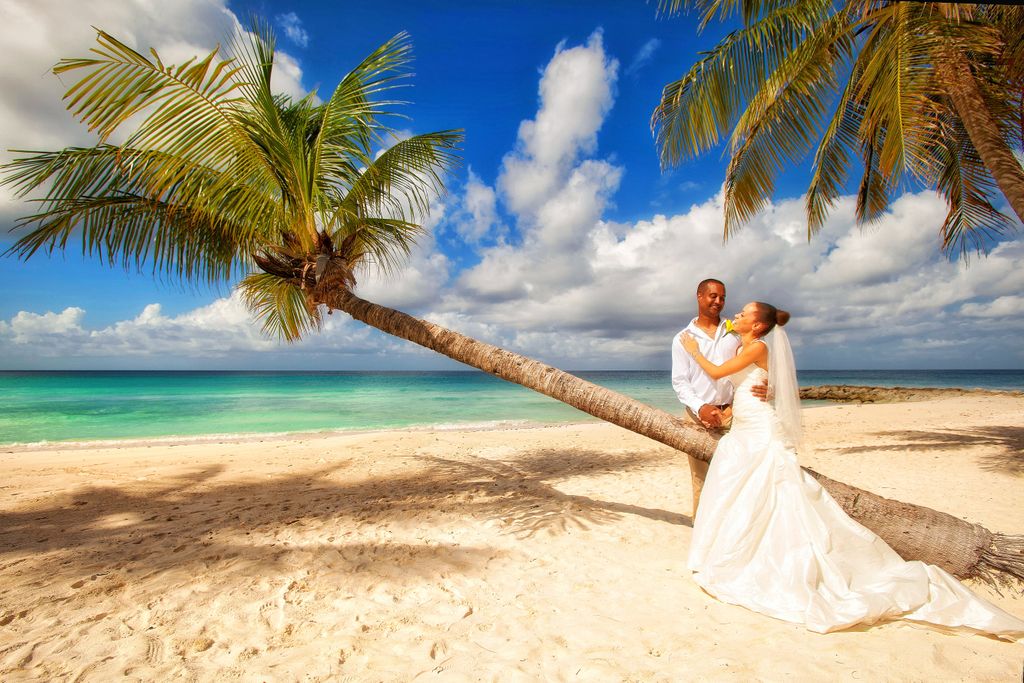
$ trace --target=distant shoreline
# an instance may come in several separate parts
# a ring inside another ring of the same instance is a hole
[[[497,421],[478,423],[397,426],[389,427],[323,429],[274,432],[212,433],[206,434],[141,437],[129,436],[118,438],[41,441],[24,443],[16,442],[0,443],[0,452],[7,453],[49,451],[67,451],[107,449],[208,446],[212,445],[322,440],[340,437],[373,434],[452,432],[504,432],[508,431],[554,429],[601,423],[596,417],[594,421],[560,422],[549,423],[524,421]]]
[[[948,387],[893,387],[842,385],[821,385],[800,388],[800,397],[804,400],[821,400],[837,402],[852,402],[865,403],[888,402],[917,401],[966,395],[975,396],[1009,396],[1024,397],[1024,392],[1011,390],[971,389]]]

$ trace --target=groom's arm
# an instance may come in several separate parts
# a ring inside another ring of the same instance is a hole
[[[672,385],[680,402],[702,421],[705,427],[717,427],[721,425],[721,410],[716,406],[706,405],[702,398],[698,396],[689,378],[691,370],[695,364],[693,360],[678,341],[678,335],[673,339],[672,350]]]
[[[767,379],[760,383],[755,385],[750,388],[751,394],[762,401],[769,401],[768,392],[769,385]]]

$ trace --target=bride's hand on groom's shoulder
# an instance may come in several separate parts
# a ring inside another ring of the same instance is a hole
[[[687,352],[692,354],[694,352],[699,348],[698,344],[695,338],[687,332],[680,333],[679,339],[681,344]]]

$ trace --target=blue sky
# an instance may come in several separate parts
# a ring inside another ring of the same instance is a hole
[[[279,34],[278,86],[283,92],[330,91],[349,67],[400,30],[411,34],[416,56],[405,132],[465,128],[464,163],[430,217],[431,232],[395,279],[362,273],[359,294],[569,369],[667,369],[670,337],[694,314],[694,285],[708,275],[727,281],[730,311],[753,299],[768,300],[795,313],[791,328],[801,368],[1024,368],[1024,353],[1015,340],[1024,329],[1024,246],[1017,232],[968,265],[943,258],[937,247],[945,207],[933,192],[909,187],[879,223],[862,230],[854,225],[852,198],[841,201],[820,236],[806,242],[801,197],[806,181],[806,163],[783,176],[773,204],[724,246],[719,189],[724,173],[720,150],[663,174],[648,125],[663,84],[679,76],[729,28],[713,24],[698,36],[693,17],[657,18],[653,6],[642,2],[349,2],[235,2],[180,0],[157,9],[154,3],[101,0],[73,5],[55,0],[13,2],[1,30],[10,56],[0,68],[5,95],[0,110],[0,148],[50,149],[91,140],[60,106],[61,84],[47,69],[60,58],[86,54],[96,25],[143,50],[154,45],[169,62],[211,49],[254,12],[272,20]],[[291,346],[262,337],[228,286],[197,290],[102,266],[73,252],[0,263],[0,369],[448,369],[457,365],[335,314],[322,333]],[[7,227],[28,208],[6,194],[0,196],[0,224]]]

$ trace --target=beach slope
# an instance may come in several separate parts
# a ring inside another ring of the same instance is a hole
[[[0,452],[0,680],[298,680],[405,681],[420,677],[449,681],[616,680],[1020,680],[1024,645],[895,622],[824,636],[713,600],[693,584],[684,565],[690,537],[690,487],[686,456],[612,425],[590,424],[500,431],[408,431],[213,443]],[[805,410],[808,450],[801,461],[833,478],[891,497],[940,509],[999,531],[1024,534],[1024,398],[980,395],[907,403],[829,406]],[[977,591],[1011,612],[1024,617],[1024,597],[974,585]]]

